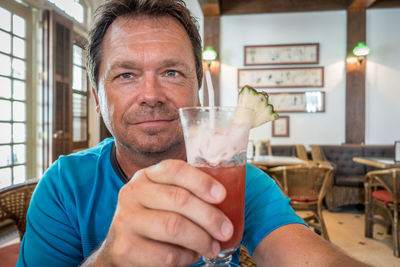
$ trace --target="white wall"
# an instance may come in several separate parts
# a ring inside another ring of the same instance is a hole
[[[318,65],[304,65],[308,66],[325,66],[325,77],[324,87],[315,89],[322,89],[326,95],[325,113],[281,113],[290,116],[290,137],[271,138],[272,123],[268,123],[252,130],[249,138],[254,140],[263,139],[271,139],[272,144],[300,143],[304,144],[319,143],[344,143],[344,108],[338,106],[343,106],[345,99],[346,14],[345,11],[323,12],[286,13],[253,15],[223,16],[221,22],[221,75],[220,84],[222,105],[235,105],[237,100],[237,68],[244,68],[244,45],[252,45],[296,43],[320,43],[320,59]],[[282,92],[311,90],[308,88],[301,88],[297,89],[268,89],[267,92]],[[259,66],[269,68],[272,66]]]
[[[302,66],[323,66],[325,70],[324,88],[316,88],[325,92],[326,96],[325,113],[281,113],[290,117],[290,137],[271,137],[272,124],[268,123],[252,130],[249,138],[254,140],[265,139],[271,139],[272,144],[339,144],[345,142],[345,101],[346,81],[345,70],[346,48],[346,11],[337,11],[291,13],[221,16],[221,77],[220,81],[221,95],[221,105],[236,105],[237,97],[237,68],[244,68],[244,45],[252,45],[298,43],[312,43],[316,42],[320,44],[320,59],[318,64]],[[382,10],[375,9],[367,12],[367,43],[372,51],[367,63],[366,98],[367,111],[366,120],[366,144],[393,144],[394,140],[400,140],[400,105],[398,101],[400,97],[400,39],[400,35],[396,29],[400,28],[400,9]],[[290,92],[313,90],[307,88],[285,89],[268,89],[267,92]],[[272,68],[275,66],[258,66],[262,68]],[[288,66],[299,67],[299,65],[285,65]],[[276,67],[285,67],[281,65]]]
[[[394,140],[400,140],[400,29],[400,8],[394,9],[375,9],[367,11],[367,43],[371,50],[367,63],[366,74],[366,143],[384,143],[393,144]]]

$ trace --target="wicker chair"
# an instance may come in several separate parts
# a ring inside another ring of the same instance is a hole
[[[320,147],[317,145],[310,145],[311,149],[311,154],[313,162],[314,161],[322,161],[324,160],[322,154]]]
[[[392,169],[388,169],[372,171],[368,172],[365,176],[364,184],[365,190],[365,236],[371,238],[373,237],[373,227],[374,223],[381,223],[391,228],[394,254],[396,257],[400,257],[400,244],[399,237],[400,231],[399,227],[400,195],[400,168],[394,168]]]
[[[296,146],[296,156],[301,159],[304,160],[308,160],[308,155],[306,149],[304,145],[299,144],[297,145]]]
[[[322,214],[323,204],[323,200],[326,194],[328,188],[331,182],[333,169],[327,165],[307,164],[301,164],[303,165],[287,166],[283,166],[272,168],[268,170],[269,174],[282,185],[284,194],[291,198],[290,203],[295,210],[311,210],[313,215],[303,218],[317,233],[322,235],[328,241],[329,237]]]
[[[247,250],[244,246],[241,246],[241,251],[239,257],[240,266],[245,267],[257,267],[257,266],[254,260],[249,254]]]
[[[256,147],[255,155],[259,156],[260,155],[267,155],[271,156],[272,154],[272,150],[270,140],[258,140],[257,142],[256,140],[255,149]]]
[[[31,179],[24,183],[13,185],[0,190],[0,223],[8,220],[12,220],[16,224],[21,240],[25,232],[26,224],[26,214],[30,201],[33,192],[38,182],[38,179]]]

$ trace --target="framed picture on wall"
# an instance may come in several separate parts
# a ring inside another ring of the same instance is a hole
[[[248,66],[251,65],[256,65],[299,64],[319,64],[319,43],[305,43],[303,44],[286,44],[264,45],[244,46],[244,65]]]
[[[301,68],[281,68],[247,69],[238,69],[238,88],[241,88],[246,85],[256,88],[293,88],[316,87],[324,87],[324,67],[303,67]]]
[[[400,163],[400,141],[395,141],[395,161],[396,163]]]
[[[276,120],[272,121],[272,137],[289,137],[289,116],[281,116]]]
[[[275,112],[285,113],[286,112],[307,112],[311,113],[318,112],[325,112],[325,92],[319,91],[306,91],[301,92],[296,92],[274,93],[268,93],[269,97],[268,102],[274,106]]]

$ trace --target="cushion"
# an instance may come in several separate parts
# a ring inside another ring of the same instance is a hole
[[[296,149],[295,145],[271,145],[272,155],[277,156],[296,156]]]
[[[335,175],[364,175],[365,171],[364,165],[353,162],[353,157],[357,157],[362,156],[362,148],[359,146],[343,146],[327,145],[325,146],[321,146],[324,158],[328,161],[334,163],[335,167]]]
[[[379,190],[372,192],[372,197],[378,200],[383,201],[386,206],[390,203],[393,203],[393,199],[391,195],[388,191],[384,190]]]
[[[394,157],[395,153],[394,152],[394,145],[387,146],[383,145],[371,145],[369,146],[365,146],[363,149],[363,156],[368,157]]]
[[[19,242],[13,244],[5,246],[0,248],[0,252],[1,266],[5,267],[9,267],[13,266],[14,267],[16,264],[18,259],[20,246],[21,243]]]
[[[334,177],[334,185],[341,186],[359,187],[363,187],[364,177],[363,175],[354,175],[350,176],[342,175],[336,175],[338,176]]]
[[[292,188],[290,189],[289,190],[289,197],[292,201],[305,202],[310,202],[317,201],[319,193],[316,191],[312,189],[306,188]]]

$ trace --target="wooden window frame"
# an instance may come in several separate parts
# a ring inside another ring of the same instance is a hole
[[[10,74],[10,76],[1,76],[16,81],[24,81],[26,86],[25,90],[25,100],[14,100],[12,95],[9,100],[11,103],[16,102],[23,102],[26,108],[25,115],[25,121],[21,122],[25,124],[26,130],[25,134],[26,138],[24,142],[15,142],[11,139],[11,142],[2,144],[3,145],[10,145],[11,147],[12,159],[13,157],[13,146],[22,144],[25,145],[25,163],[16,163],[12,160],[11,164],[0,168],[11,168],[11,185],[15,184],[14,179],[14,173],[13,168],[17,166],[25,166],[25,181],[33,177],[36,163],[35,158],[36,149],[34,141],[34,137],[35,133],[34,129],[35,123],[34,119],[35,115],[34,101],[32,89],[33,84],[32,57],[33,57],[31,49],[29,49],[32,45],[32,14],[31,9],[11,0],[3,0],[0,4],[0,6],[8,11],[25,19],[26,23],[26,34],[24,38],[26,46],[26,52],[24,60],[26,64],[25,75],[25,79],[19,79]],[[20,121],[14,121],[12,117],[9,121],[2,121],[11,125],[11,137],[13,136],[13,123]],[[13,58],[19,58],[14,56],[12,50],[12,45],[10,54],[6,54]],[[12,29],[10,34],[14,36]],[[11,105],[11,113],[13,107]]]
[[[72,149],[74,150],[78,149],[87,148],[89,143],[89,107],[90,89],[89,82],[87,74],[86,75],[86,90],[85,92],[76,90],[72,88],[72,94],[79,94],[85,96],[86,96],[86,139],[87,140],[74,142],[72,137]],[[74,33],[74,44],[80,47],[85,51],[85,47],[87,40],[82,36],[76,33]],[[84,58],[83,63],[84,68],[86,71],[86,57],[84,56],[82,57]],[[72,135],[74,130],[72,127]],[[73,75],[71,79],[74,79]],[[72,115],[72,121],[73,119],[73,113]],[[72,64],[73,66],[73,62],[72,60]],[[73,58],[73,53],[72,56]]]

